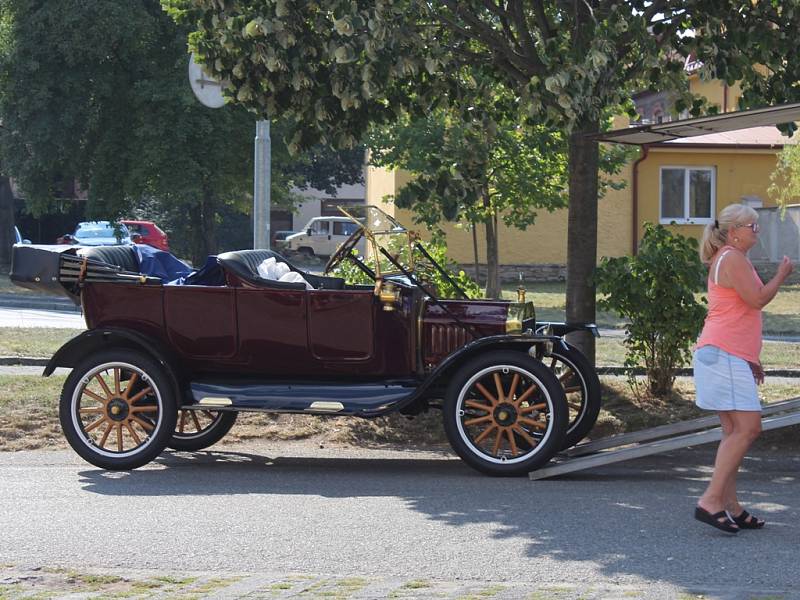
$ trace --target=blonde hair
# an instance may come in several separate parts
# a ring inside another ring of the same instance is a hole
[[[716,221],[707,225],[704,230],[700,247],[700,256],[703,263],[709,264],[717,251],[727,243],[729,230],[736,225],[743,225],[749,222],[756,222],[759,214],[751,207],[740,204],[731,204],[721,211]]]

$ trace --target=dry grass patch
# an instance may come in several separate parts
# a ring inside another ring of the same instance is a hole
[[[222,443],[240,443],[255,439],[267,441],[307,440],[319,444],[347,444],[371,447],[440,448],[448,446],[440,410],[432,410],[410,419],[397,413],[373,419],[285,414],[241,413],[237,423]],[[58,420],[58,399],[66,376],[0,375],[0,451],[43,449],[62,449],[67,447]],[[603,408],[591,437],[595,438],[695,418],[704,414],[694,406],[694,385],[690,378],[679,378],[669,398],[636,398],[623,377],[603,376],[601,380],[603,389]],[[800,396],[800,383],[769,383],[759,387],[765,403]],[[789,428],[782,435],[768,434],[777,439],[796,444],[798,428]]]
[[[52,328],[25,328],[3,327],[0,331],[0,356],[25,356],[50,358],[63,344],[83,331],[76,329]]]

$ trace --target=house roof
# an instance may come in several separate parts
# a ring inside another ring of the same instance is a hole
[[[715,141],[693,142],[695,143],[732,145],[755,144],[768,146],[785,143],[787,138],[780,139],[780,134],[774,126],[783,123],[800,121],[800,102],[770,107],[726,113],[712,116],[681,120],[664,123],[644,125],[597,134],[591,136],[594,140],[639,145],[652,144],[674,140],[681,140],[685,142],[685,138],[691,138],[717,136],[725,134],[732,137],[716,137]],[[740,130],[765,130],[770,129],[775,131],[776,137],[766,131],[762,133],[754,132],[750,137],[756,136],[764,142],[749,142],[739,141],[747,138],[739,135]]]
[[[664,147],[676,145],[705,146],[750,147],[757,146],[769,148],[779,148],[786,144],[792,144],[797,143],[797,136],[787,137],[775,126],[762,126],[723,132],[707,134],[689,138],[678,138],[655,144]]]

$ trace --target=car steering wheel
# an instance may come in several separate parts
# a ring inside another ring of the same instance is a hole
[[[359,228],[358,232],[343,242],[329,259],[322,274],[326,275],[336,267],[341,262],[349,256],[351,251],[355,246],[363,237],[363,228]]]

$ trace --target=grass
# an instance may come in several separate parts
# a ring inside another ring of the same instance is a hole
[[[761,359],[765,369],[796,369],[800,364],[800,343],[765,341],[762,348]],[[597,365],[604,366],[622,366],[624,363],[626,350],[621,337],[602,337],[596,340],[596,347]]]
[[[782,286],[778,294],[763,311],[764,323],[764,333],[772,335],[800,335],[800,315],[796,309],[800,304],[800,284]],[[566,284],[562,282],[532,283],[527,285],[526,299],[533,301],[536,308],[537,319],[543,321],[563,321],[565,317],[566,295]],[[597,310],[596,324],[602,328],[623,329],[625,321],[614,313]],[[504,284],[503,289],[503,297],[507,299],[517,299],[516,284]],[[706,294],[698,293],[695,297],[699,300]],[[598,293],[598,300],[602,297]]]
[[[73,337],[79,334],[83,330],[56,328],[25,328],[5,327],[0,329],[0,356],[11,356],[50,357],[66,342]]]
[[[2,273],[0,276],[0,293],[7,294],[7,293],[14,294],[36,294],[37,292],[15,285],[6,273]]]
[[[372,419],[349,419],[304,415],[248,413],[240,414],[237,423],[222,443],[227,444],[257,439],[274,441],[305,440],[318,444],[347,444],[368,447],[441,448],[449,445],[442,427],[440,411],[431,410],[411,420],[398,414]],[[58,400],[65,376],[42,377],[27,375],[0,375],[0,451],[43,449],[62,449],[67,447],[58,423]],[[662,399],[635,397],[623,377],[602,376],[601,381],[603,392],[603,407],[591,437],[595,438],[694,418],[703,414],[694,406],[694,384],[689,378],[679,378],[671,395]],[[768,378],[767,383],[759,388],[764,402],[773,402],[797,396],[797,385],[790,383],[771,383]],[[797,444],[796,428],[791,428],[776,439],[783,442]]]

